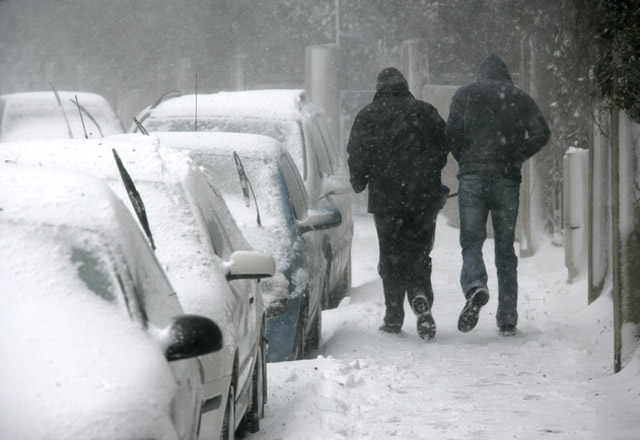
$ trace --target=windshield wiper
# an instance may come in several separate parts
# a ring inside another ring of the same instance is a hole
[[[64,109],[62,103],[61,99],[55,87],[52,82],[49,82],[51,88],[56,98],[58,105],[63,113],[64,119],[68,129],[69,138],[73,139],[74,138],[69,122],[68,118]]]
[[[149,225],[144,204],[140,195],[136,188],[134,183],[122,162],[116,150],[112,149],[113,154],[122,180],[126,189],[127,193],[132,204],[135,212],[150,242],[152,249],[156,249],[152,236]]]
[[[82,116],[83,112],[90,119],[97,128],[99,132],[101,139],[104,135],[98,122],[86,108],[79,104],[78,99],[76,94],[75,99],[70,101],[75,104],[79,110],[80,116],[85,134],[85,138],[89,138],[88,137],[84,123],[84,120]]]
[[[149,134],[145,127],[142,124],[136,117],[133,117],[133,121],[138,129],[141,133],[142,135],[149,136]]]
[[[250,196],[249,191],[253,198],[256,210],[257,218],[257,225],[262,226],[260,214],[256,196],[250,181],[247,176],[245,172],[244,167],[238,154],[234,150],[233,154],[234,160],[236,164],[236,169],[238,173],[239,178],[244,200],[247,207],[250,207]]]

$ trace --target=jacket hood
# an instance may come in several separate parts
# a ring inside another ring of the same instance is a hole
[[[382,70],[377,76],[376,91],[377,93],[382,92],[400,95],[409,93],[408,84],[405,78],[399,70],[393,67],[389,67]]]
[[[512,80],[507,67],[503,60],[494,54],[491,54],[483,59],[477,70],[476,77],[476,81],[489,80],[497,80],[512,83]]]

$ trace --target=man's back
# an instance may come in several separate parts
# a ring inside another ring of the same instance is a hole
[[[494,55],[490,55],[479,65],[476,82],[459,89],[453,97],[447,129],[447,135],[452,153],[460,165],[460,174],[496,175],[520,180],[520,168],[523,162],[538,151],[548,141],[549,129],[533,99],[523,91],[513,85],[506,66],[502,60]]]
[[[413,98],[406,84],[391,75],[387,83],[380,87],[372,103],[366,106],[358,115],[354,124],[348,148],[350,169],[355,190],[369,184],[369,211],[374,212],[381,209],[398,208],[423,208],[431,204],[439,196],[440,182],[440,170],[446,163],[447,150],[444,135],[444,123],[433,106]]]

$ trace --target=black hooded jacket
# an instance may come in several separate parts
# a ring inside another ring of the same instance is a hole
[[[446,130],[447,140],[452,153],[459,164],[459,175],[474,174],[502,177],[520,181],[522,163],[536,153],[548,142],[550,134],[549,127],[533,99],[525,92],[513,85],[508,69],[504,62],[495,55],[490,55],[483,60],[478,68],[475,82],[459,89],[452,99]]]
[[[445,165],[448,152],[445,137],[445,123],[434,107],[413,97],[402,74],[396,68],[386,68],[379,73],[374,100],[359,112],[353,124],[347,149],[352,188],[359,193],[369,186],[368,211],[372,213],[402,209],[421,211],[438,209],[440,201],[441,170]]]

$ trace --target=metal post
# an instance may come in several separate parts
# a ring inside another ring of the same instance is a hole
[[[612,212],[612,255],[613,287],[612,291],[613,303],[614,337],[614,372],[618,373],[621,369],[621,355],[622,343],[621,339],[622,313],[621,294],[620,239],[619,184],[619,118],[618,109],[614,107],[611,110],[611,142],[610,146],[611,152],[611,190]]]

